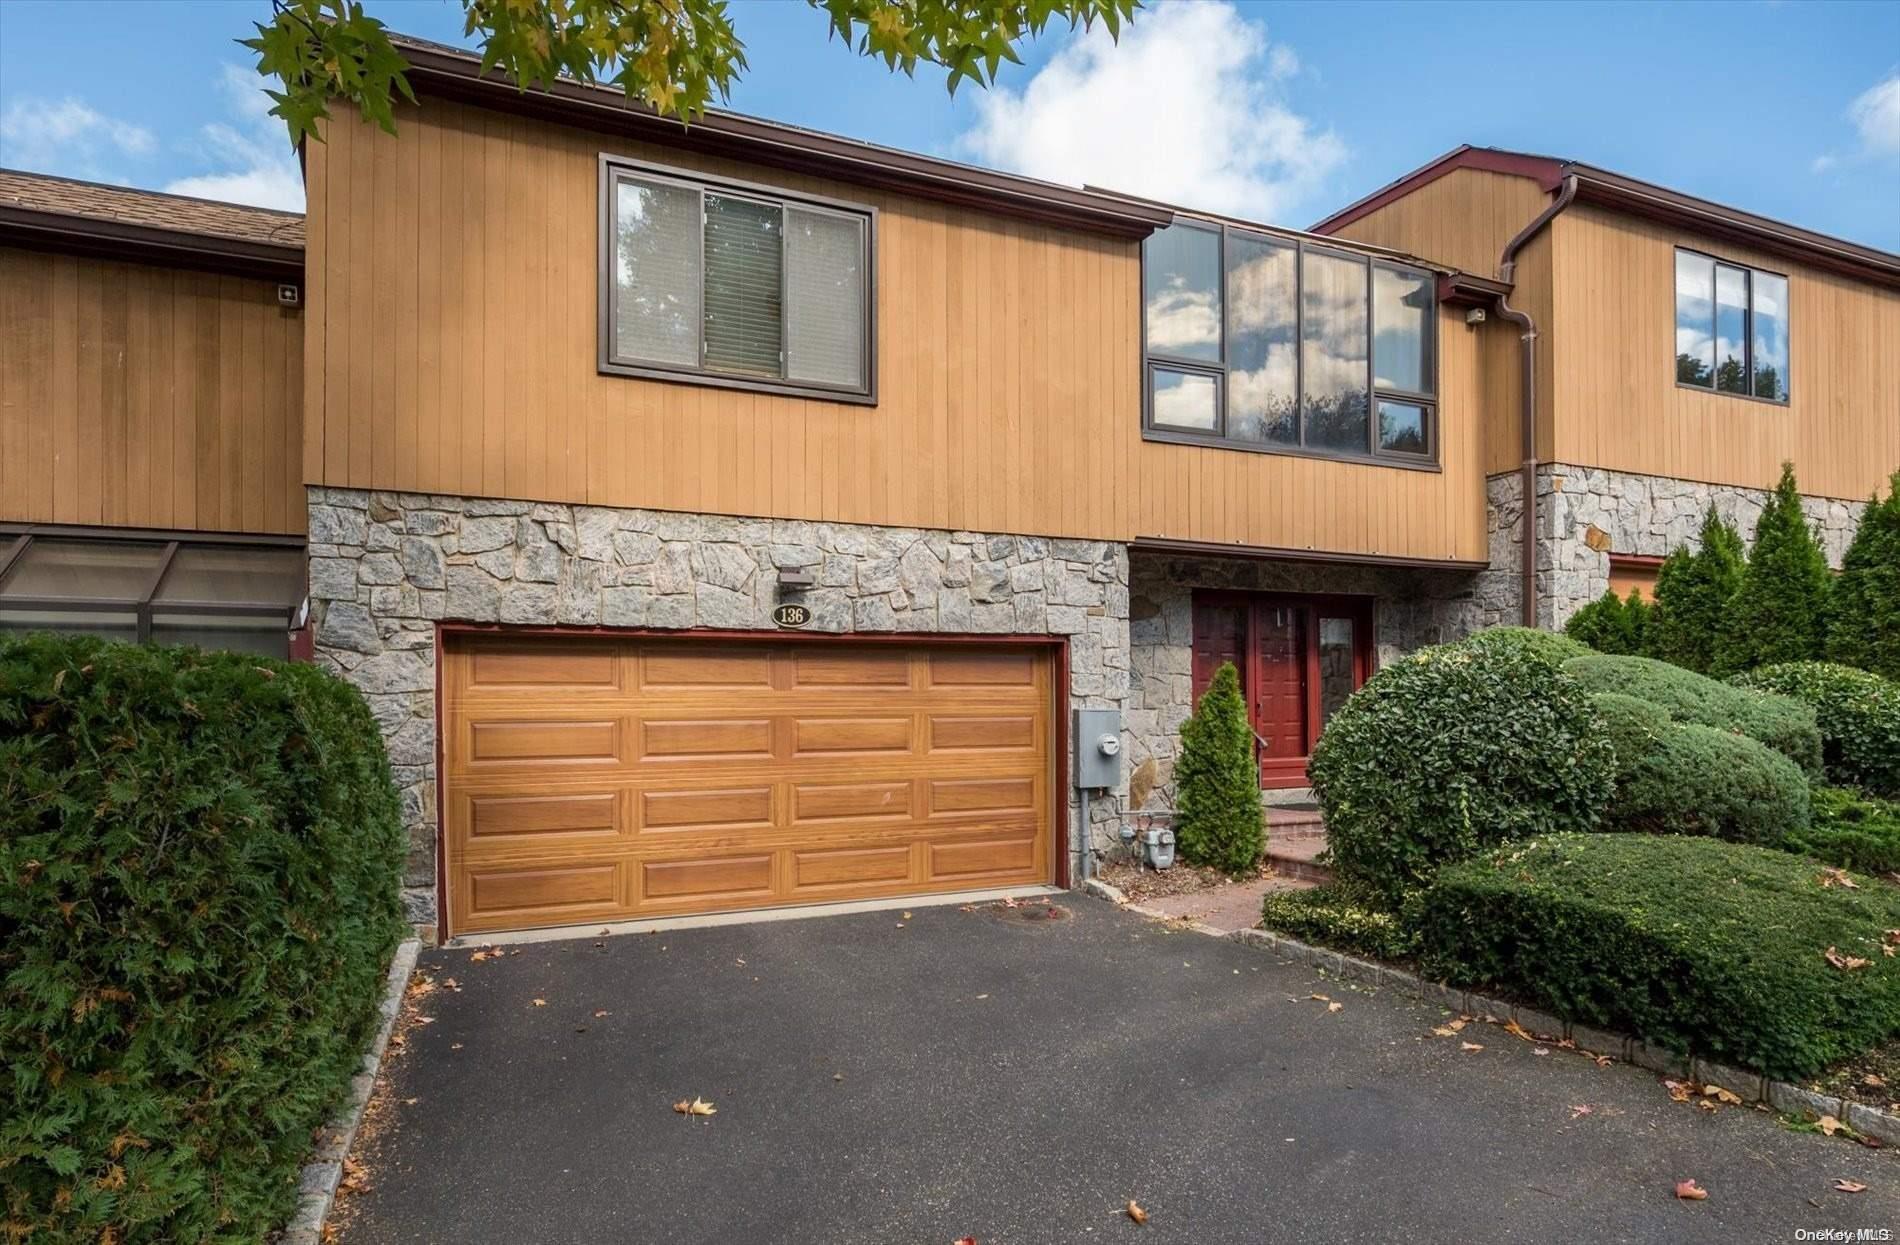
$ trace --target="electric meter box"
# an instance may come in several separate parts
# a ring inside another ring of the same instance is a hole
[[[1086,789],[1113,788],[1119,784],[1122,771],[1121,748],[1121,715],[1117,709],[1075,709],[1073,713],[1072,745],[1074,782],[1077,787]]]

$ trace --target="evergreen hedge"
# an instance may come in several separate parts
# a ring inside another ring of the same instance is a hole
[[[1825,646],[1831,576],[1824,553],[1806,521],[1791,464],[1784,464],[1780,481],[1757,523],[1754,542],[1738,589],[1724,616],[1715,649],[1712,674],[1727,675],[1775,663],[1820,659]]]
[[[1829,865],[1878,874],[1892,874],[1900,870],[1900,805],[1856,790],[1822,786],[1812,790],[1813,818],[1809,829],[1791,836],[1783,845],[1786,850],[1804,854]]]
[[[1617,759],[1616,790],[1599,827],[1604,830],[1708,836],[1771,847],[1785,847],[1790,835],[1809,830],[1810,798],[1806,777],[1792,761],[1753,739],[1707,726],[1674,722],[1662,706],[1617,693],[1601,693],[1594,700],[1608,730]]]
[[[1808,775],[1821,775],[1821,736],[1812,709],[1788,697],[1736,687],[1653,658],[1595,655],[1566,661],[1563,670],[1593,692],[1615,692],[1660,704],[1676,722],[1697,724],[1748,736],[1787,756]]]
[[[398,892],[405,839],[377,725],[354,689],[316,668],[249,656],[40,636],[0,641],[0,1099],[0,1204],[9,1237],[49,1243],[256,1242],[288,1215],[312,1131],[347,1088],[375,1019],[387,961],[404,928]]]
[[[1653,1043],[1751,1067],[1779,1079],[1801,1079],[1900,1033],[1900,959],[1883,953],[1890,931],[1900,929],[1900,891],[1864,878],[1849,889],[1804,857],[1707,838],[1636,835],[1571,834],[1550,836],[1443,870],[1418,904],[1423,965],[1437,977],[1470,987],[1491,987],[1576,1022],[1632,1032]]]
[[[1868,502],[1830,594],[1826,655],[1830,661],[1871,671],[1889,679],[1900,680],[1900,472],[1891,477],[1889,495],[1883,500],[1877,494]]]
[[[1879,796],[1900,797],[1900,686],[1870,672],[1830,663],[1802,662],[1769,666],[1734,678],[1739,686],[1791,696],[1814,709],[1822,738],[1824,768],[1830,783],[1859,787]]]
[[[1636,589],[1632,589],[1627,600],[1619,597],[1613,588],[1607,588],[1601,598],[1585,605],[1566,622],[1564,634],[1595,651],[1615,655],[1639,655],[1645,651],[1650,609]]]
[[[1519,626],[1499,626],[1478,631],[1455,642],[1457,647],[1473,652],[1486,653],[1504,650],[1516,654],[1534,657],[1559,666],[1572,658],[1591,655],[1595,650],[1564,634]]]
[[[1256,867],[1263,849],[1263,816],[1254,737],[1233,663],[1222,663],[1192,715],[1181,725],[1181,751],[1174,768],[1177,807],[1174,827],[1179,853],[1188,863],[1213,867],[1235,876]]]
[[[1308,765],[1311,783],[1324,812],[1332,861],[1338,875],[1383,896],[1392,908],[1443,864],[1510,840],[1560,829],[1593,827],[1610,796],[1614,762],[1611,746],[1586,690],[1524,642],[1496,641],[1474,645],[1464,642],[1424,649],[1381,670],[1332,715]]]
[[[1738,532],[1720,516],[1712,503],[1704,514],[1696,549],[1680,548],[1671,552],[1659,571],[1654,601],[1645,636],[1645,654],[1706,675],[1714,666],[1716,642],[1723,629],[1728,608],[1740,586],[1745,566],[1744,545]]]

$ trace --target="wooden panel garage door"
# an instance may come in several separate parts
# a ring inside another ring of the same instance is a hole
[[[715,641],[680,638],[473,634],[447,637],[444,655],[444,839],[451,933],[1044,882],[1053,878],[1051,664],[1046,650],[1018,646]]]

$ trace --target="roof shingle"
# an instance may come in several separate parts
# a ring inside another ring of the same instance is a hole
[[[171,231],[186,235],[301,248],[306,244],[303,214],[80,181],[0,168],[0,206]]]

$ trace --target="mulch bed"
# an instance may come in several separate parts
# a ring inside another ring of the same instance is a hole
[[[1217,870],[1178,863],[1168,870],[1158,871],[1126,861],[1113,861],[1102,864],[1096,876],[1102,881],[1117,888],[1132,901],[1140,902],[1145,900],[1197,893],[1231,885],[1248,883],[1273,875],[1273,871],[1264,861],[1249,874],[1234,879]]]
[[[1824,1093],[1839,1095],[1873,1107],[1900,1112],[1900,1040],[1892,1040],[1831,1068],[1813,1083],[1813,1088]]]

